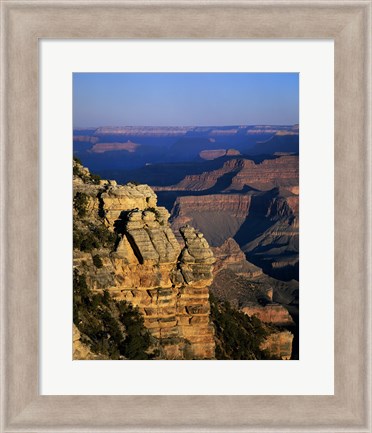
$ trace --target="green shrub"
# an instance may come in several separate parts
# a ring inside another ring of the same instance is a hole
[[[100,176],[96,174],[91,174],[91,180],[93,184],[99,184],[101,179],[101,176]]]
[[[73,231],[73,244],[74,248],[84,252],[91,252],[95,249],[106,248],[112,251],[115,247],[117,235],[109,230],[103,223],[98,225],[91,223],[87,223],[84,229],[78,228],[76,224],[74,224]]]
[[[99,255],[97,254],[95,255],[94,255],[92,259],[93,259],[93,263],[97,268],[101,268],[103,267],[103,263]]]
[[[89,199],[88,200],[88,195],[82,192],[77,192],[74,197],[73,204],[75,210],[78,214],[81,218],[82,217],[86,216],[87,211],[87,207]]]
[[[78,164],[82,165],[82,163],[80,159],[78,157],[74,156],[73,157],[73,161]]]

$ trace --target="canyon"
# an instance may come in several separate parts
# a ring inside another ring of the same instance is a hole
[[[175,185],[165,186],[153,186],[159,197],[159,201],[170,210],[172,227],[176,229],[187,222],[203,232],[212,247],[221,246],[228,238],[234,238],[242,250],[252,262],[274,277],[284,278],[285,280],[298,279],[299,213],[298,156],[284,155],[271,159],[266,159],[259,163],[240,157],[234,157],[228,160],[219,168],[192,175],[188,175]]]
[[[138,320],[139,339],[150,339],[146,348],[136,354],[119,348],[115,351],[100,350],[101,344],[95,344],[87,326],[76,323],[74,330],[74,345],[77,359],[298,359],[299,269],[299,126],[252,125],[231,125],[222,127],[146,127],[136,126],[89,128],[74,131],[74,154],[82,158],[85,165],[108,180],[99,179],[80,163],[74,162],[74,202],[83,203],[84,217],[74,211],[74,235],[79,239],[74,252],[74,272],[85,281],[90,294],[89,302],[96,304],[97,295],[105,303],[106,291],[111,298],[99,314],[112,316],[116,320],[125,341],[130,341],[131,335],[125,336],[127,325],[120,325],[122,302],[133,307],[133,320]],[[236,352],[222,325],[227,318],[233,321],[232,328],[249,347],[254,335],[261,335],[262,339],[239,355],[246,358],[234,358]],[[110,344],[110,334],[117,331],[106,330],[107,338],[103,346]]]

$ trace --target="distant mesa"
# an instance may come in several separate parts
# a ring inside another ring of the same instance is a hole
[[[85,135],[74,135],[73,137],[73,141],[76,142],[84,142],[91,143],[93,144],[98,142],[98,137]]]
[[[90,152],[97,153],[103,153],[113,151],[123,151],[121,150],[127,151],[131,153],[134,153],[141,145],[128,140],[127,142],[122,143],[118,142],[108,143],[101,142],[94,145],[90,151]]]
[[[199,154],[200,158],[204,159],[205,160],[212,160],[225,156],[236,156],[241,155],[239,151],[235,149],[217,149],[213,150],[202,150]]]

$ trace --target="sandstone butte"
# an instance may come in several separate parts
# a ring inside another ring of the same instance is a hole
[[[116,185],[116,182],[102,181],[97,185],[84,183],[79,177],[74,177],[74,192],[81,192],[89,195],[88,213],[91,220],[98,218],[98,213],[104,213],[107,226],[112,231],[117,223],[122,225],[120,238],[115,252],[102,255],[103,266],[100,270],[93,266],[91,254],[74,250],[74,267],[84,271],[90,288],[97,291],[108,290],[112,297],[129,302],[138,308],[144,319],[144,324],[159,343],[162,359],[213,359],[215,355],[214,328],[210,320],[209,287],[213,279],[212,271],[215,260],[207,242],[203,235],[190,226],[185,226],[180,231],[185,245],[182,249],[168,223],[169,213],[165,208],[157,206],[157,197],[149,186],[129,184],[124,186]],[[75,356],[79,359],[92,359],[80,340],[79,333],[75,329],[74,340]],[[84,169],[87,176],[89,171]]]
[[[127,150],[130,153],[134,153],[140,146],[140,144],[135,143],[129,140],[125,142],[124,143],[120,142],[113,142],[111,143],[101,142],[94,144],[90,151],[92,153],[103,153],[113,151]]]

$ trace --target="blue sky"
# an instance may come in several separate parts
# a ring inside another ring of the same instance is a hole
[[[295,73],[73,73],[73,119],[74,127],[124,126],[184,126],[259,124],[294,124],[299,122],[299,75]]]

